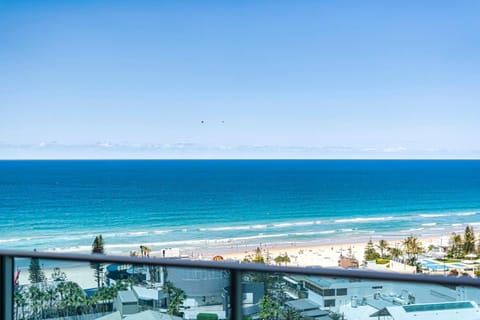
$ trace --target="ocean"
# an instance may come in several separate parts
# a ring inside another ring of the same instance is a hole
[[[411,235],[425,237],[449,234],[453,231],[462,232],[468,223],[480,232],[480,161],[459,160],[217,160],[47,160],[41,161],[0,161],[0,248],[30,249],[89,253],[94,236],[102,233],[108,254],[124,254],[144,244],[157,251],[163,248],[179,248],[186,251],[241,249],[245,247],[265,244],[278,245],[348,242],[401,238]]]

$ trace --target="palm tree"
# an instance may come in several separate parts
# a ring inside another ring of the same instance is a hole
[[[262,251],[260,247],[257,247],[255,251],[255,254],[253,258],[252,257],[252,262],[257,263],[265,263],[265,257],[264,259]]]
[[[58,293],[55,287],[49,287],[45,292],[45,298],[48,303],[47,305],[49,314],[50,313],[52,313],[54,306],[56,302]]]
[[[418,254],[419,254],[424,251],[421,243],[418,238],[413,236],[409,236],[403,241],[403,245],[406,253],[408,257],[408,261],[410,265],[414,266],[417,259]]]
[[[287,253],[283,254],[285,255],[280,255],[275,258],[274,259],[275,262],[280,265],[281,263],[285,263],[286,266],[287,264],[287,263],[291,262],[291,261]]]
[[[451,253],[451,255],[455,258],[456,258],[460,257],[462,249],[463,244],[462,237],[460,234],[455,234],[457,233],[453,232],[450,237]]]
[[[14,295],[15,320],[16,319],[23,319],[25,318],[25,307],[27,304],[25,296],[19,291],[16,291]],[[22,311],[22,317],[20,318],[19,315],[21,309]]]
[[[389,246],[387,241],[385,240],[380,240],[378,246],[377,244],[377,248],[380,250],[380,254],[381,258],[385,258],[384,251],[388,249]]]
[[[474,231],[472,226],[467,225],[465,229],[463,247],[463,253],[464,255],[469,254],[475,252],[475,236]]]
[[[38,286],[34,285],[31,285],[29,289],[28,296],[31,302],[31,303],[34,319],[37,319],[39,313],[41,313],[43,296],[43,292],[40,290]]]
[[[403,253],[401,249],[396,247],[389,247],[388,250],[393,260],[394,259],[395,259],[401,256]]]
[[[183,303],[186,298],[186,293],[181,289],[173,286],[171,287],[172,291],[169,296],[170,296],[170,300],[167,309],[167,313],[173,315],[180,316],[180,308],[183,304]]]
[[[95,294],[96,298],[101,307],[101,311],[104,312],[108,311],[110,304],[111,296],[111,292],[109,292],[109,288],[105,287],[101,287]]]

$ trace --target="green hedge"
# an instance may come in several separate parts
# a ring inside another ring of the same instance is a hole
[[[390,262],[390,260],[388,259],[381,258],[377,258],[376,260],[376,264],[386,264]]]
[[[207,313],[200,313],[198,314],[197,315],[197,320],[218,320],[218,316],[217,314]]]

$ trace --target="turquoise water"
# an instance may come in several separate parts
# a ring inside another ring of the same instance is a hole
[[[108,253],[124,253],[144,243],[158,249],[165,247],[177,247],[192,250],[209,247],[234,248],[268,242],[278,244],[312,242],[326,243],[342,241],[403,237],[409,235],[428,236],[449,233],[454,230],[463,230],[467,223],[480,230],[480,161],[440,161],[292,160],[200,160],[126,161],[0,161],[0,247],[9,248],[88,252],[95,235],[102,234],[105,239]]]
[[[422,260],[421,264],[422,268],[426,268],[432,271],[445,271],[449,270],[449,265],[447,265],[441,262],[439,262],[432,260]],[[463,267],[464,267],[463,263],[462,266]]]

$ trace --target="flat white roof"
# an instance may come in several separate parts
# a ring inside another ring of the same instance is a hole
[[[459,302],[450,302],[436,303],[420,304],[400,306],[394,306],[386,308],[394,320],[408,320],[412,319],[432,320],[441,318],[442,319],[452,319],[473,320],[480,319],[480,310],[475,302],[471,301],[461,301]]]
[[[144,300],[158,300],[158,290],[154,289],[148,289],[143,287],[137,286],[133,286],[133,290],[139,299]]]

